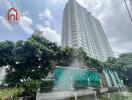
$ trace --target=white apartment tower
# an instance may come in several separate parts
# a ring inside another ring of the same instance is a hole
[[[107,57],[113,57],[113,53],[110,46],[106,36],[99,21],[99,20],[94,17],[84,8],[74,0],[69,0],[64,9],[63,14],[63,19],[62,36],[62,46],[63,48],[67,46],[74,48],[83,48],[83,49],[87,54],[88,56],[101,61],[105,61],[109,58]]]

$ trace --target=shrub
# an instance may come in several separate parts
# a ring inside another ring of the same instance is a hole
[[[3,99],[1,100],[8,98],[9,100],[13,100],[19,96],[24,90],[23,88],[8,88],[6,89],[0,89],[0,100]]]
[[[54,81],[49,81],[51,80],[47,81],[42,81],[41,84],[40,88],[40,92],[51,92],[53,87],[54,87]]]
[[[25,91],[24,92],[25,96],[36,96],[37,91],[40,86],[40,83],[42,82],[35,80],[29,80],[31,81],[26,81],[21,83],[19,86],[20,87],[24,88]]]

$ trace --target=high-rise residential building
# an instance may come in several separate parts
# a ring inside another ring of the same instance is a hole
[[[100,23],[100,21],[93,16],[92,16],[90,12],[89,12],[74,0],[69,0],[66,5],[63,12],[63,18],[62,35],[62,46],[63,48],[67,46],[74,48],[83,48],[83,49],[87,54],[88,56],[101,61],[105,61],[109,58],[107,57],[113,57],[113,53],[109,44],[108,40]]]

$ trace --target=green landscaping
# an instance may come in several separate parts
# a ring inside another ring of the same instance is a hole
[[[8,100],[13,100],[17,99],[18,96],[22,94],[21,93],[25,90],[22,88],[9,88],[5,89],[0,89],[0,100],[2,99],[3,100],[3,99]]]
[[[43,37],[32,36],[28,40],[24,41],[22,40],[16,42],[8,41],[4,41],[0,42],[0,67],[7,66],[6,71],[6,75],[3,81],[2,85],[7,84],[9,89],[1,89],[0,95],[3,96],[3,95],[8,96],[8,94],[12,96],[12,97],[16,96],[16,92],[20,93],[22,93],[16,90],[18,89],[14,87],[16,87],[24,89],[24,95],[31,96],[35,96],[38,88],[39,86],[44,92],[47,87],[49,92],[53,86],[53,82],[43,82],[43,79],[45,79],[49,72],[53,73],[54,71],[55,66],[62,66],[66,67],[70,66],[76,59],[79,63],[83,63],[84,66],[90,68],[94,68],[98,70],[101,73],[102,69],[107,67],[113,70],[114,70],[118,71],[119,75],[123,80],[127,86],[131,86],[132,84],[132,79],[131,75],[132,71],[132,53],[128,53],[122,54],[117,58],[109,58],[107,62],[101,62],[92,58],[88,57],[82,48],[76,49],[71,48],[67,47],[62,49],[61,47],[56,44],[49,41]],[[9,91],[9,90],[14,92],[10,92],[6,94],[5,93],[5,91]],[[14,93],[12,94],[9,93]]]

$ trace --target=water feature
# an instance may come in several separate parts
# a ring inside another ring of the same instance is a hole
[[[120,88],[120,92],[124,92],[125,90],[124,91],[124,86],[121,81],[119,77],[117,72],[114,71],[114,74],[118,82],[118,87]]]
[[[57,66],[55,70],[55,87],[59,89],[65,90],[66,89],[71,90],[71,85],[72,83],[73,87],[79,88],[94,87],[99,87],[100,85],[100,81],[98,73],[96,71],[92,71],[85,69],[73,68],[67,67],[69,68],[65,67],[61,67]]]
[[[109,73],[111,77],[115,87],[119,87],[118,86],[115,76],[114,76],[112,71],[109,71]]]
[[[126,86],[124,84],[123,80],[121,80],[122,85],[123,85],[125,93],[126,92],[128,92]]]
[[[84,66],[76,61],[72,64],[72,65],[68,67],[56,66],[54,72],[54,78],[55,78],[54,82],[54,86],[53,91],[48,94],[44,94],[46,98],[47,97],[51,97],[52,96],[58,98],[66,98],[70,100],[87,100],[86,98],[90,96],[93,98],[89,100],[104,100],[106,99],[100,99],[100,97],[98,95],[98,92],[101,91],[100,88],[101,85],[102,87],[103,88],[107,88],[106,91],[107,93],[110,88],[110,91],[116,87],[117,87],[120,92],[120,93],[125,90],[126,90],[124,86],[123,80],[122,82],[119,77],[117,72],[109,70],[110,69],[104,69],[102,74],[106,80],[105,81],[107,87],[103,87],[101,84],[101,80],[99,76],[99,73],[95,70],[91,70],[87,68],[83,67]],[[109,93],[109,95],[102,96],[107,98],[106,100],[114,100],[116,99],[111,99],[111,93]],[[52,80],[51,74],[49,74],[47,78],[51,78]],[[104,92],[99,92],[102,93],[106,93]],[[44,100],[48,100],[50,99],[46,99]],[[103,95],[101,94],[99,94],[99,95]],[[101,90],[104,91],[103,89]],[[72,98],[74,99],[69,99]],[[40,100],[42,99],[37,99]]]
[[[108,86],[108,87],[112,87],[111,79],[110,79],[107,69],[104,69],[103,72],[104,76],[105,75]]]
[[[91,87],[91,85],[89,77],[88,78],[88,87]]]
[[[77,100],[77,96],[76,92],[74,92],[75,100]]]
[[[118,79],[116,78],[118,75],[115,76],[114,73],[115,72],[113,72],[109,70],[110,71],[108,71],[112,79],[111,81],[113,81],[115,87],[117,87],[119,92],[122,92],[122,89],[120,89],[121,86],[119,82],[120,80],[118,76]]]
[[[95,92],[94,96],[94,100],[98,100],[97,94]]]
[[[67,89],[72,90],[74,89],[74,84],[73,77],[75,76],[80,73],[81,75],[82,73],[78,71],[79,72],[74,73],[74,76],[72,74],[71,76],[72,70],[67,69],[69,68],[69,67],[73,69],[73,68],[77,67],[75,68],[78,68],[83,65],[79,65],[81,64],[76,61],[78,60],[76,60],[71,64],[72,65],[66,68],[62,67],[64,68],[60,67],[58,67],[56,68],[54,74],[55,72],[55,79],[56,79],[54,83],[55,83],[54,86],[54,88],[62,89],[67,90]]]

